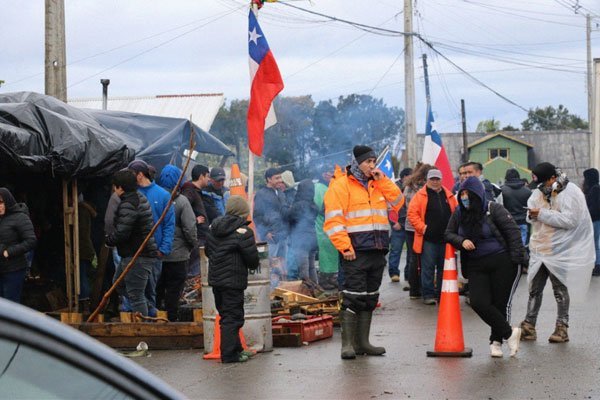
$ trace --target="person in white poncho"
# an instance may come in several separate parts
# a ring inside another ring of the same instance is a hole
[[[528,201],[528,220],[532,225],[532,233],[530,241],[530,260],[528,272],[529,298],[525,320],[521,323],[522,333],[521,340],[535,340],[537,336],[535,327],[542,300],[543,290],[547,280],[550,279],[558,308],[555,332],[548,338],[551,343],[560,343],[569,341],[568,332],[570,294],[574,299],[583,298],[589,285],[595,258],[592,221],[582,191],[550,163],[545,162],[537,165],[532,172],[540,184],[533,192]]]

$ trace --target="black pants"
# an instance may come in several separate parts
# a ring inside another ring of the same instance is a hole
[[[510,325],[510,313],[512,297],[517,287],[520,276],[520,267],[512,263],[507,253],[503,253],[466,261],[469,269],[469,282],[471,307],[491,329],[490,342],[495,341],[502,342],[502,339],[507,339],[513,331]]]
[[[415,231],[406,231],[407,254],[408,270],[408,281],[410,288],[409,296],[421,296],[421,279],[419,263],[419,259],[418,255],[414,252],[413,248]]]
[[[385,252],[380,250],[374,250],[370,251],[356,251],[356,259],[351,261],[343,260],[341,265],[343,270],[344,276],[342,309],[350,309],[355,312],[364,311],[373,311],[377,304],[379,297],[379,288],[381,284],[383,273],[386,265]]]
[[[182,261],[180,262],[163,262],[162,272],[156,289],[157,295],[157,305],[161,305],[164,300],[165,311],[166,309],[169,321],[178,321],[178,314],[179,302],[185,283],[187,277],[188,267],[188,261]]]
[[[238,289],[231,289],[212,287],[217,309],[221,318],[220,324],[221,340],[221,358],[222,362],[236,362],[239,358],[239,354],[243,349],[239,337],[239,331],[244,324],[244,290]]]

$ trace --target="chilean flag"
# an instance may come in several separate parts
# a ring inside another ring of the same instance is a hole
[[[442,185],[448,189],[451,190],[454,184],[454,178],[447,154],[443,145],[441,137],[435,129],[434,126],[434,118],[430,107],[429,106],[427,121],[425,138],[422,158],[422,162],[433,165],[441,171],[443,176]]]
[[[264,130],[274,125],[277,121],[272,105],[273,100],[284,87],[283,81],[276,62],[265,37],[252,10],[249,11],[249,29],[248,33],[249,61],[251,84],[251,92],[247,120],[248,141],[250,150],[257,156],[262,156],[264,141]]]

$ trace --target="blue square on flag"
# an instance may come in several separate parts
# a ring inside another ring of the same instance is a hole
[[[395,179],[394,169],[393,168],[391,152],[390,153],[389,149],[385,151],[385,152],[380,158],[379,164],[377,166],[387,177],[391,179]]]

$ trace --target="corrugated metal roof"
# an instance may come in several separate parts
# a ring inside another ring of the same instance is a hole
[[[192,116],[192,121],[201,128],[208,132],[217,114],[219,109],[224,102],[224,95],[221,93],[213,94],[198,94],[166,95],[131,97],[109,97],[107,105],[108,110],[129,112],[167,117],[183,118],[188,119]],[[80,99],[69,99],[68,104],[79,108],[102,109],[102,98],[84,98]]]

